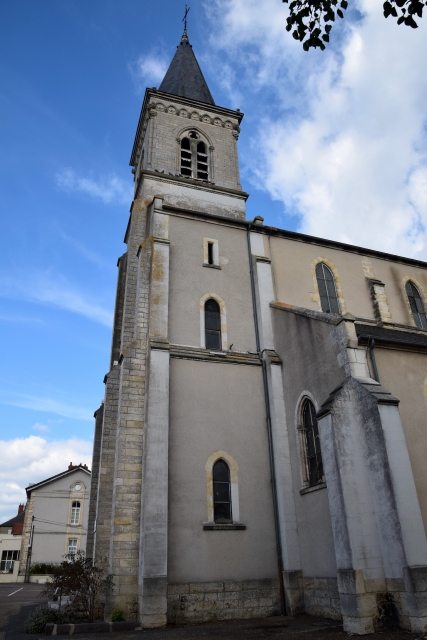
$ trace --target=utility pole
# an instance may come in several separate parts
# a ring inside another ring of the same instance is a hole
[[[30,579],[30,573],[31,559],[33,542],[34,532],[34,516],[32,516],[32,517],[29,542],[28,543],[28,547],[26,565],[25,577],[24,582],[28,583]]]

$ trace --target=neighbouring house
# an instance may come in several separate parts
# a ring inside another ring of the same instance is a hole
[[[25,513],[25,505],[20,504],[18,508],[18,514],[14,517],[0,525],[0,583],[5,582],[15,582],[18,574],[19,568],[20,552],[22,539],[22,535]]]
[[[66,555],[74,555],[79,549],[85,552],[86,548],[91,473],[87,466],[82,464],[74,465],[71,462],[67,470],[40,482],[29,485],[26,489],[27,496],[20,557],[20,576],[24,575],[28,577],[30,566],[39,563],[60,563]]]

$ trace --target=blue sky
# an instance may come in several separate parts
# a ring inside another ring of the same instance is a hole
[[[152,2],[108,0],[24,0],[19,3],[2,3],[0,10],[0,120],[1,214],[0,323],[3,347],[0,372],[0,438],[4,461],[0,476],[0,522],[11,516],[25,495],[22,487],[63,470],[69,461],[91,463],[92,416],[103,396],[103,378],[108,368],[117,259],[124,251],[123,239],[132,195],[132,176],[128,165],[145,86],[158,86],[181,38],[184,3],[168,0]],[[270,224],[425,259],[427,212],[426,128],[427,82],[423,60],[427,59],[426,17],[417,32],[383,19],[380,0],[357,0],[345,20],[334,27],[329,50],[305,53],[285,30],[287,7],[279,0],[194,0],[189,15],[189,37],[217,104],[245,112],[239,144],[243,188],[249,192],[248,219],[260,214]]]

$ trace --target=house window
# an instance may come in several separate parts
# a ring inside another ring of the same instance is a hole
[[[71,557],[75,556],[77,552],[77,539],[71,537],[68,541],[68,558],[71,559]]]
[[[213,465],[213,488],[214,510],[214,523],[232,523],[231,500],[230,471],[228,465],[224,460],[220,459]]]
[[[76,525],[80,524],[80,515],[81,505],[79,501],[75,501],[72,503],[71,516],[71,524]]]
[[[0,572],[9,572],[13,571],[14,562],[19,560],[20,550],[13,550],[9,551],[5,549],[2,553],[0,564]]]
[[[410,306],[414,321],[417,327],[424,329],[427,329],[427,319],[423,302],[419,292],[417,288],[412,281],[408,280],[405,286]]]
[[[306,452],[307,461],[309,486],[314,486],[323,481],[323,466],[320,445],[318,426],[315,408],[311,401],[307,399],[303,411],[303,424],[305,436]]]
[[[316,276],[319,292],[322,311],[326,313],[334,313],[339,314],[340,312],[334,279],[332,272],[326,264],[320,261],[316,266]]]
[[[205,347],[208,349],[221,350],[221,327],[220,308],[218,302],[213,299],[208,299],[205,303],[204,309],[205,311]]]
[[[195,131],[190,131],[186,137],[182,138],[181,143],[181,162],[180,171],[183,176],[201,179],[207,181],[209,177],[207,147],[205,142],[200,139],[200,135]]]

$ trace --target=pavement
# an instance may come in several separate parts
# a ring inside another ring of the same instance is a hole
[[[80,634],[72,636],[57,636],[58,640],[62,639],[89,640],[188,640],[196,638],[222,640],[255,640],[263,638],[276,638],[276,640],[349,640],[349,636],[343,632],[341,624],[335,621],[303,614],[294,618],[278,616],[262,619],[216,622],[193,625],[171,625],[162,629],[147,629],[137,632],[98,634]],[[42,634],[29,635],[24,632],[25,620],[35,608],[46,600],[40,596],[43,589],[43,584],[0,584],[0,640],[41,640],[45,638]],[[415,635],[397,630],[385,630],[375,634],[364,636],[364,640],[422,640]]]

